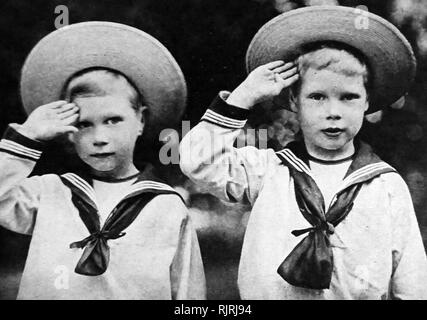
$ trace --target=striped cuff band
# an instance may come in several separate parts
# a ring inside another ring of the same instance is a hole
[[[219,94],[213,101],[203,116],[201,121],[206,121],[211,123],[216,124],[222,127],[233,129],[238,129],[243,128],[246,123],[248,115],[250,111],[242,108],[237,107],[227,104],[223,98]]]
[[[3,138],[0,142],[0,151],[8,153],[19,157],[37,161],[41,156],[43,148],[43,143],[30,139],[26,137],[18,132],[13,128],[9,126],[4,134]]]

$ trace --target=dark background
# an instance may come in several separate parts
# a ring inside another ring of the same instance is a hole
[[[19,96],[19,82],[20,70],[27,54],[42,37],[55,29],[55,6],[66,5],[69,11],[69,23],[93,20],[104,20],[124,23],[141,29],[154,36],[168,48],[181,66],[187,81],[189,92],[188,105],[184,118],[194,125],[202,115],[212,99],[219,90],[225,89],[232,90],[245,78],[244,58],[247,47],[256,31],[266,22],[282,11],[307,5],[334,3],[349,6],[365,5],[369,10],[391,21],[398,26],[414,47],[418,61],[418,72],[416,81],[402,109],[389,109],[384,111],[380,122],[366,122],[361,133],[364,139],[371,143],[382,158],[398,169],[408,184],[412,194],[425,245],[427,244],[427,173],[426,134],[427,130],[426,87],[427,38],[426,27],[427,8],[423,1],[411,0],[378,1],[328,1],[246,0],[202,0],[78,1],[9,1],[2,0],[0,6],[0,134],[10,122],[22,123],[25,119]],[[197,228],[207,275],[209,299],[237,299],[236,277],[240,250],[248,215],[248,207],[223,203],[214,197],[202,193],[183,176],[175,164],[163,169],[170,182],[180,190],[187,200],[193,218]],[[16,234],[0,227],[0,299],[15,299],[30,240],[27,236]],[[249,126],[256,129],[267,128],[269,146],[280,148],[297,129],[289,124],[289,114],[258,111],[249,122]],[[63,155],[54,144],[48,150],[38,165],[37,174],[59,170],[56,164],[61,163]],[[148,154],[150,150],[141,150]]]

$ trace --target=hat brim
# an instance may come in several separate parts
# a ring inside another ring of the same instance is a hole
[[[163,127],[172,127],[178,123],[185,109],[187,94],[186,84],[182,71],[169,51],[157,40],[141,30],[125,25],[111,22],[92,21],[74,24],[58,29],[40,40],[30,53],[25,62],[21,73],[20,92],[23,105],[28,114],[39,106],[59,99],[64,86],[73,75],[80,71],[95,67],[102,67],[119,71],[131,80],[143,96],[148,108],[148,114],[147,125],[144,130],[144,138],[154,139]]]
[[[294,10],[284,13],[272,19],[259,30],[251,42],[246,55],[246,65],[248,73],[260,65],[276,60],[292,61],[301,53],[307,44],[326,41],[330,41],[343,43],[356,49],[366,58],[371,74],[371,82],[370,107],[366,113],[372,113],[392,104],[407,92],[415,77],[416,67],[416,60],[410,44],[397,28],[386,20],[374,14],[348,7],[334,6],[314,6]],[[359,19],[366,19],[362,25]]]

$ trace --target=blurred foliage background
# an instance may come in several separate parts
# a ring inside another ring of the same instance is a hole
[[[93,20],[103,20],[124,23],[141,29],[153,35],[169,49],[180,65],[186,77],[189,91],[188,106],[183,120],[189,120],[192,126],[196,124],[217,92],[224,89],[233,90],[245,77],[244,57],[247,47],[256,31],[266,22],[281,12],[304,6],[326,4],[337,4],[365,9],[384,17],[396,25],[409,40],[415,50],[418,61],[418,72],[416,82],[405,100],[368,118],[363,127],[361,136],[373,145],[379,155],[397,169],[409,185],[425,245],[427,245],[427,110],[426,106],[427,92],[427,6],[423,0],[371,0],[367,1],[345,0],[340,1],[330,0],[175,0],[71,1],[44,0],[22,1],[2,0],[0,4],[0,132],[3,133],[8,123],[14,122],[21,123],[26,119],[20,102],[19,91],[20,70],[27,54],[42,37],[55,29],[55,8],[60,5],[66,5],[69,11],[69,23]],[[208,299],[239,299],[236,283],[240,251],[250,207],[244,205],[228,204],[202,192],[181,174],[177,165],[171,165],[162,168],[163,174],[181,193],[186,200],[197,228],[206,272],[208,288]],[[267,110],[259,108],[254,111],[246,129],[239,139],[260,144],[258,130],[265,129],[267,133],[263,138],[268,147],[281,149],[297,135],[299,128],[294,115],[284,110]],[[0,227],[0,299],[15,299],[30,240],[31,238],[11,232]],[[43,156],[34,173],[61,172],[60,164],[67,160],[58,145],[52,145]],[[150,146],[144,150],[140,150],[140,154],[155,161],[155,146]]]

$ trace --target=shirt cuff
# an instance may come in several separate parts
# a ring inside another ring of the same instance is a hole
[[[44,148],[44,144],[38,141],[29,138],[19,133],[13,126],[14,125],[9,125],[0,141],[0,152],[5,152],[19,157],[36,161],[40,158]]]
[[[230,93],[226,91],[221,91],[213,101],[203,116],[202,115],[201,121],[206,121],[218,125],[222,127],[233,129],[242,129],[245,125],[250,111],[242,108],[227,104],[226,100]]]

